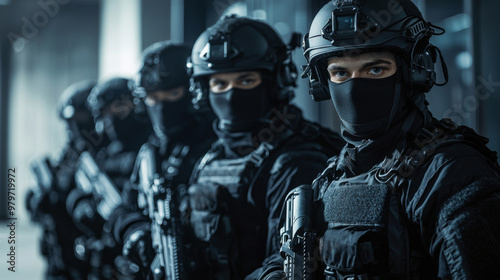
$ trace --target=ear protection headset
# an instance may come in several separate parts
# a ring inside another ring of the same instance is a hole
[[[410,89],[413,91],[426,93],[430,91],[434,85],[441,86],[445,85],[448,81],[448,72],[446,64],[439,48],[429,43],[428,40],[429,37],[417,40],[413,48],[410,56],[409,75],[409,79]],[[443,83],[437,83],[435,68],[435,67],[438,58],[439,56],[445,80]],[[434,32],[431,27],[425,32]],[[408,29],[403,32],[408,33]]]

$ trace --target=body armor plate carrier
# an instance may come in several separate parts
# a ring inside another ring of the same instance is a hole
[[[413,142],[399,152],[398,149],[389,157],[366,173],[350,178],[343,178],[337,168],[337,157],[331,160],[329,166],[315,181],[319,197],[324,203],[323,213],[326,230],[320,242],[322,259],[326,266],[324,272],[327,279],[371,280],[380,279],[429,279],[433,273],[428,271],[432,265],[427,263],[430,258],[418,242],[409,242],[420,238],[409,229],[410,225],[400,201],[401,191],[407,184],[410,177],[414,172],[436,153],[437,148],[459,142],[472,146],[490,160],[492,165],[497,169],[496,154],[484,146],[487,140],[465,126],[458,126],[449,120],[445,119],[440,121],[436,121],[419,132]]]

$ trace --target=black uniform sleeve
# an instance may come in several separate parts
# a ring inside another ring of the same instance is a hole
[[[489,162],[480,154],[467,145],[459,144],[451,147],[435,155],[431,162],[427,163],[422,170],[412,178],[402,197],[408,216],[418,229],[423,242],[436,266],[440,279],[479,279],[484,277],[493,278],[498,277],[494,274],[495,266],[489,264],[500,264],[500,221],[496,216],[500,209],[500,192],[499,175]]]
[[[296,187],[306,184],[310,184],[326,166],[327,156],[318,151],[303,151],[284,154],[277,158],[271,170],[271,175],[268,181],[268,186],[266,194],[265,205],[267,212],[268,230],[266,248],[266,259],[263,263],[264,267],[258,269],[244,279],[257,279],[259,275],[266,274],[265,271],[271,271],[283,268],[280,255],[279,257],[280,245],[280,235],[278,225],[283,205],[287,194]]]
[[[310,185],[311,183],[326,166],[327,157],[319,152],[312,152],[298,152],[294,155],[287,154],[288,159],[278,158],[271,171],[271,175],[268,186],[266,198],[266,207],[268,210],[268,238],[266,256],[270,256],[273,253],[279,252],[280,244],[280,240],[278,224],[283,205],[287,194],[295,188],[301,185]]]

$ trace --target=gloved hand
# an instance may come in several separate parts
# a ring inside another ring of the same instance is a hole
[[[124,241],[122,252],[123,256],[139,266],[140,271],[147,271],[154,257],[154,250],[152,246],[151,232],[150,232],[149,228],[141,227],[137,227],[134,229],[129,230],[125,236]]]
[[[101,234],[104,223],[104,220],[98,215],[97,211],[97,207],[91,193],[89,194],[85,193],[78,189],[74,189],[68,196],[66,203],[68,213],[72,218],[75,224],[85,235],[89,236],[100,236]]]
[[[286,276],[284,272],[282,271],[274,271],[270,273],[263,278],[261,279],[264,280],[285,280],[286,278]]]
[[[50,212],[51,204],[54,205],[50,200],[50,192],[45,192],[39,188],[35,189],[30,189],[27,194],[25,198],[25,204],[28,211],[31,215],[31,220],[37,222],[41,222],[42,218],[44,214],[48,214]]]
[[[121,255],[117,256],[114,260],[114,265],[116,268],[118,273],[117,278],[118,279],[123,280],[144,279],[145,279],[144,274],[141,275],[139,266],[125,257]]]

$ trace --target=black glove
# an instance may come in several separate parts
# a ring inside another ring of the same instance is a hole
[[[152,245],[151,233],[149,228],[140,226],[133,229],[129,230],[125,236],[122,252],[123,256],[139,266],[141,271],[147,271],[154,257],[154,251]]]
[[[50,192],[44,192],[40,189],[30,189],[27,194],[25,198],[26,199],[25,204],[28,211],[31,215],[31,220],[35,222],[41,222],[43,214],[49,214],[51,209],[56,202],[51,202],[50,197]]]
[[[286,279],[286,276],[284,272],[282,271],[274,271],[270,273],[263,278],[261,279],[264,280],[282,280]]]
[[[78,189],[74,189],[68,196],[66,203],[68,213],[72,218],[74,222],[78,229],[82,231],[85,235],[89,236],[100,236],[104,225],[104,221],[97,212],[97,207],[91,193],[89,194],[85,193]]]
[[[116,268],[118,273],[117,278],[118,279],[122,280],[145,279],[144,275],[140,275],[140,270],[139,266],[125,257],[120,255],[114,259],[114,264]]]

